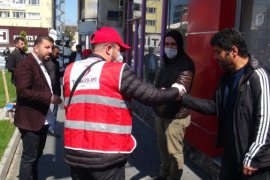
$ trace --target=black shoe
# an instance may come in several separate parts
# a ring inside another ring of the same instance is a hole
[[[48,134],[49,136],[53,136],[54,137],[59,138],[62,137],[53,130],[51,132],[49,129]]]

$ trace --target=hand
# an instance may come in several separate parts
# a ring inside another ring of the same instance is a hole
[[[171,87],[173,87],[178,88],[179,92],[180,97],[181,96],[185,93],[186,93],[186,89],[185,88],[182,84],[174,83],[174,85],[173,83]]]
[[[243,174],[246,175],[250,175],[254,172],[258,170],[257,168],[254,168],[247,166],[244,165],[243,168]]]
[[[51,101],[52,104],[57,104],[57,105],[62,103],[62,100],[59,96],[52,94]]]

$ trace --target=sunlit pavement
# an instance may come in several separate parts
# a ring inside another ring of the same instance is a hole
[[[134,152],[133,152],[126,165],[126,180],[150,180],[158,175],[159,165],[159,156],[155,131],[144,124],[142,120],[138,116],[134,115],[133,122],[133,134],[137,141],[137,146]],[[71,180],[69,169],[69,166],[64,162],[63,157],[64,150],[63,145],[63,137],[64,117],[65,119],[63,107],[60,107],[58,113],[57,132],[61,134],[61,138],[57,138],[50,136],[47,137],[46,147],[45,145],[44,153],[39,162],[39,180],[52,180],[56,179],[63,180]],[[16,153],[8,175],[7,180],[18,180],[18,175],[21,152],[21,142],[19,146]],[[185,166],[183,175],[182,180],[195,180],[204,179],[206,178],[201,178],[197,175],[187,166]]]

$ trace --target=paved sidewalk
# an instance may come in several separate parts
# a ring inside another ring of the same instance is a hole
[[[151,180],[152,178],[157,176],[159,168],[159,158],[158,149],[156,143],[156,136],[155,131],[150,128],[143,123],[137,116],[134,116],[133,127],[133,133],[137,141],[137,146],[134,152],[133,152],[126,165],[126,180]],[[64,162],[63,157],[64,150],[63,145],[63,136],[60,138],[55,138],[48,135],[44,153],[39,162],[39,180],[52,180],[56,179],[61,180],[71,180],[69,169],[68,165]],[[4,180],[18,180],[19,167],[22,148],[21,143],[20,143],[16,152],[10,170],[6,179]],[[202,176],[199,176],[192,165],[190,167],[185,165],[182,180],[193,180],[208,179]],[[60,107],[58,113],[57,132],[63,134],[64,120],[64,112],[63,107]]]

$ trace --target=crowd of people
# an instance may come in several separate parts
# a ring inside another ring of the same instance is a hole
[[[38,161],[42,154],[46,141],[47,135],[62,136],[55,131],[55,125],[57,118],[58,105],[64,101],[66,119],[64,129],[64,159],[69,166],[72,179],[77,180],[91,179],[96,180],[125,180],[125,174],[124,167],[129,156],[136,147],[136,139],[131,135],[132,123],[132,117],[131,100],[134,99],[153,108],[156,114],[156,128],[161,161],[159,176],[153,179],[160,180],[181,180],[184,164],[183,141],[186,130],[192,119],[189,109],[205,114],[215,114],[218,118],[218,146],[224,148],[221,164],[220,180],[248,180],[267,179],[270,175],[270,166],[269,159],[270,153],[269,142],[270,136],[269,129],[270,124],[268,103],[270,102],[269,93],[269,72],[261,65],[259,61],[252,58],[248,52],[246,43],[241,33],[232,29],[226,29],[216,33],[211,40],[214,52],[214,57],[224,71],[213,99],[201,99],[194,97],[190,94],[195,73],[195,66],[193,61],[184,50],[183,38],[180,32],[176,30],[169,30],[164,37],[164,56],[160,58],[163,63],[158,63],[159,59],[153,54],[153,49],[149,47],[149,54],[144,57],[144,64],[146,81],[137,78],[129,66],[123,62],[121,53],[130,49],[129,45],[124,43],[116,30],[110,27],[102,27],[91,35],[90,41],[92,48],[83,51],[80,45],[76,45],[76,51],[71,54],[69,64],[65,71],[63,79],[63,98],[62,98],[58,57],[60,51],[50,36],[38,36],[34,43],[33,51],[27,55],[23,50],[24,39],[20,37],[15,39],[16,48],[8,57],[7,68],[12,74],[12,82],[15,86],[17,95],[15,117],[14,122],[21,133],[23,148],[19,176],[20,180],[38,179]]]

